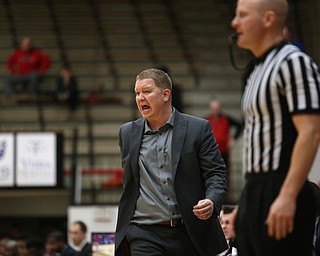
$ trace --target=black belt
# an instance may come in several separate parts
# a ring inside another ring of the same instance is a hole
[[[173,219],[171,220],[158,223],[156,224],[159,225],[171,227],[180,227],[184,225],[184,222],[182,218],[180,219]]]

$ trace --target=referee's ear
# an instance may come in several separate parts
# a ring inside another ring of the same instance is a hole
[[[271,10],[269,10],[265,12],[263,20],[264,22],[264,24],[266,28],[270,28],[274,26],[277,17],[275,12]]]

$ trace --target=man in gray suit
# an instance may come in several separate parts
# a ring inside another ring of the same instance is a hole
[[[217,254],[228,248],[218,218],[220,210],[227,188],[226,170],[209,122],[203,119],[181,113],[172,107],[171,100],[172,82],[167,73],[157,69],[148,69],[143,71],[136,77],[135,90],[136,104],[143,118],[127,123],[121,126],[119,134],[119,141],[121,153],[122,166],[124,170],[123,183],[124,189],[120,200],[116,233],[116,256],[122,255],[143,256],[149,255],[184,256],[205,256]]]

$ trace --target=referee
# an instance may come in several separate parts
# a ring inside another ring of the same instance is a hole
[[[242,113],[245,121],[243,159],[243,166],[246,177],[246,184],[242,194],[237,212],[236,225],[236,231],[238,252],[240,256],[281,256],[285,255],[296,256],[311,256],[313,232],[315,220],[315,203],[311,188],[307,182],[307,177],[319,145],[320,133],[320,76],[318,68],[311,58],[294,46],[283,40],[282,31],[286,21],[288,10],[288,4],[286,0],[238,0],[234,19],[231,24],[237,33],[237,45],[242,48],[250,50],[255,56],[255,64],[252,71],[246,80],[246,85],[242,101]]]

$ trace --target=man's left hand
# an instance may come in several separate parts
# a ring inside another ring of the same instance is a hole
[[[198,204],[193,207],[193,212],[198,218],[202,220],[206,220],[210,218],[212,216],[214,208],[214,206],[213,202],[209,199],[203,199],[198,202]]]

